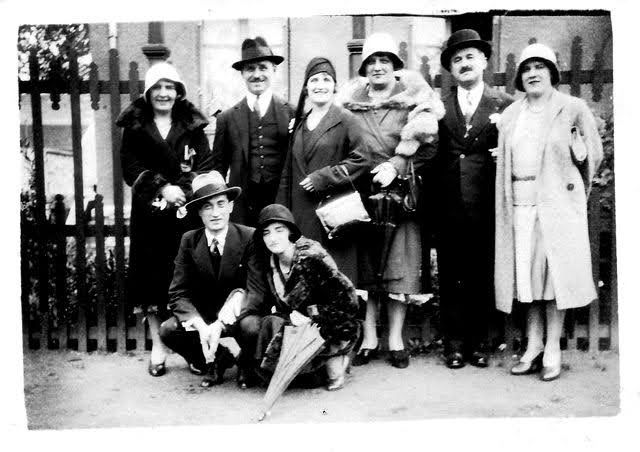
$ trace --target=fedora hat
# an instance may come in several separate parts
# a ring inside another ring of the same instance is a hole
[[[524,92],[524,87],[522,81],[522,73],[524,68],[524,64],[529,60],[534,59],[542,60],[546,65],[548,67],[551,74],[551,84],[554,86],[558,84],[559,80],[559,69],[557,63],[557,59],[555,54],[551,48],[541,43],[533,43],[525,48],[521,54],[518,63],[518,67],[515,79],[515,85],[518,90]]]
[[[208,173],[197,175],[192,182],[192,198],[184,207],[188,209],[198,209],[203,202],[212,197],[219,195],[226,194],[229,200],[232,201],[241,193],[241,188],[237,187],[228,187],[222,175],[217,171],[211,171]]]
[[[391,35],[387,33],[372,33],[365,41],[363,45],[362,56],[362,61],[358,73],[361,76],[365,77],[367,61],[373,54],[380,53],[388,55],[392,61],[394,67],[394,71],[402,69],[404,67],[404,63],[401,58],[397,55],[397,46]]]
[[[274,222],[279,222],[285,224],[289,229],[292,235],[292,241],[296,241],[301,236],[301,232],[297,225],[291,212],[288,208],[280,204],[270,204],[262,209],[258,217],[257,224],[257,230],[262,231],[268,225]]]
[[[463,48],[475,47],[484,53],[487,59],[491,57],[492,49],[490,43],[481,39],[479,34],[474,29],[463,29],[455,32],[448,38],[445,49],[442,52],[440,57],[441,65],[448,71],[450,71],[451,58],[456,51]]]
[[[274,55],[271,49],[266,42],[264,38],[258,36],[254,39],[248,38],[243,41],[241,48],[241,59],[232,64],[232,68],[241,71],[246,63],[268,60],[277,65],[284,61],[283,57],[278,55]]]

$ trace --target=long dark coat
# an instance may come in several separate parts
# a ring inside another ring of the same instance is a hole
[[[189,231],[183,235],[178,252],[175,259],[175,270],[169,291],[171,311],[181,321],[186,321],[197,316],[202,317],[205,322],[210,323],[216,320],[217,314],[229,295],[234,289],[246,287],[247,269],[255,264],[255,255],[252,241],[254,229],[246,226],[230,223],[225,242],[218,274],[214,273],[204,228]]]
[[[167,184],[179,185],[189,198],[191,191],[191,182],[197,173],[209,171],[213,165],[209,144],[203,129],[208,123],[202,113],[186,100],[176,102],[172,114],[172,126],[166,140],[162,138],[153,120],[153,113],[143,98],[139,98],[123,111],[115,124],[124,128],[121,149],[121,162],[124,180],[132,189],[132,201],[130,227],[130,251],[127,287],[128,299],[133,305],[156,306],[161,310],[165,309],[168,299],[167,292],[173,273],[173,262],[182,234],[187,230],[198,226],[194,218],[177,219],[175,208],[160,209],[152,205],[158,196],[161,188]],[[184,161],[185,146],[196,154]]]
[[[439,124],[439,142],[438,153],[435,159],[436,171],[435,193],[437,210],[437,243],[443,325],[447,336],[456,340],[461,335],[472,334],[474,342],[484,340],[489,314],[493,306],[493,263],[495,164],[490,150],[497,147],[498,133],[496,123],[500,115],[513,100],[512,96],[485,85],[482,96],[467,131],[464,117],[458,105],[456,87],[443,100],[446,112]]]
[[[537,190],[536,202],[545,251],[558,308],[563,309],[585,306],[598,297],[593,278],[587,215],[587,201],[593,178],[603,158],[602,142],[592,112],[583,100],[554,90],[544,114],[545,146],[539,162],[536,180]],[[514,275],[515,271],[513,217],[513,200],[511,174],[511,161],[514,129],[519,115],[524,106],[524,100],[518,100],[507,109],[500,123],[500,136],[496,185],[496,214],[495,275],[496,305],[498,309],[507,313],[511,312],[515,291]],[[578,164],[571,148],[571,129],[574,125],[583,137],[587,153],[586,159]]]
[[[353,114],[341,107],[332,105],[313,131],[308,133],[313,137],[310,142],[305,142],[303,132],[305,121],[301,121],[299,126],[293,133],[291,149],[285,162],[276,202],[287,206],[292,212],[296,223],[304,236],[320,242],[329,252],[336,262],[339,269],[357,285],[357,266],[356,239],[353,235],[337,242],[328,240],[326,233],[315,212],[320,201],[330,195],[352,190],[359,177],[372,168],[366,146],[363,141],[360,125]],[[315,192],[307,192],[299,184],[307,175],[311,179]],[[349,176],[344,173],[341,167],[346,169]]]
[[[217,115],[215,136],[213,146],[213,168],[225,176],[229,170],[229,186],[239,186],[244,192],[234,201],[234,208],[230,218],[234,222],[246,225],[248,216],[248,208],[246,198],[249,176],[249,120],[250,110],[247,104],[247,99],[243,98],[239,103]],[[281,161],[283,165],[288,148],[288,141],[289,133],[288,128],[290,120],[293,116],[293,110],[287,102],[274,95],[272,99],[278,132],[277,147],[282,155]]]

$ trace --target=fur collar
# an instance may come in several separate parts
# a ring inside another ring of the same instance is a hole
[[[119,116],[116,122],[117,126],[125,128],[137,129],[142,128],[144,124],[152,120],[152,112],[144,97],[140,97],[130,104]],[[180,121],[187,130],[193,130],[207,126],[208,122],[205,116],[190,102],[186,100],[180,100],[176,102],[172,111],[172,117],[173,121]]]
[[[340,90],[337,96],[338,102],[346,108],[352,111],[364,111],[381,108],[400,109],[410,110],[416,106],[432,99],[434,92],[419,72],[408,70],[401,70],[396,73],[396,77],[397,83],[390,97],[383,101],[372,101],[367,94],[368,84],[368,80],[363,77],[358,77],[351,80]]]

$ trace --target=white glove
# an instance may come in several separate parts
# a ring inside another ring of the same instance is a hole
[[[394,166],[389,162],[383,162],[375,167],[371,172],[371,173],[376,175],[372,178],[374,183],[379,183],[382,187],[386,187],[391,184],[398,174]]]

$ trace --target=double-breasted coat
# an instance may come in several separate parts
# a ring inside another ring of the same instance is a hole
[[[443,100],[446,113],[439,123],[439,143],[438,152],[432,163],[436,170],[429,173],[435,178],[431,185],[436,209],[435,223],[441,298],[441,310],[443,331],[447,340],[447,345],[454,349],[460,349],[464,345],[477,350],[487,339],[490,312],[494,309],[493,266],[495,163],[490,151],[497,147],[498,135],[496,124],[497,118],[513,100],[512,96],[485,85],[478,105],[467,126],[457,100],[457,88],[453,89]]]
[[[285,162],[276,202],[284,205],[292,211],[296,223],[304,236],[321,243],[333,257],[341,271],[357,285],[357,264],[356,241],[354,236],[347,237],[339,242],[329,241],[322,225],[315,213],[320,201],[330,195],[352,190],[359,177],[372,168],[362,136],[360,126],[353,114],[341,107],[332,105],[313,131],[308,131],[307,140],[303,131],[306,121],[301,121],[299,127],[293,132],[291,146]],[[314,192],[307,192],[298,184],[307,176],[312,180]]]
[[[217,116],[215,136],[213,146],[213,168],[225,176],[229,170],[229,185],[241,187],[243,193],[234,200],[234,207],[231,217],[231,221],[242,224],[246,224],[249,217],[246,195],[248,186],[250,165],[249,164],[250,141],[249,132],[249,116],[251,112],[247,104],[247,99],[243,98],[237,104],[221,113]],[[281,165],[283,165],[288,151],[289,123],[293,115],[293,110],[287,102],[274,95],[271,104],[274,109],[274,113],[277,126],[277,148],[281,153]],[[276,170],[281,171],[282,167]]]
[[[592,180],[602,160],[603,155],[602,144],[593,115],[584,100],[554,90],[544,114],[543,129],[546,133],[543,150],[539,160],[536,181],[537,192],[536,203],[545,252],[558,308],[563,309],[585,306],[598,297],[593,280],[587,217],[587,202]],[[515,295],[515,273],[512,178],[511,170],[513,135],[518,116],[526,103],[524,99],[513,103],[504,113],[499,124],[499,140],[495,197],[496,206],[495,277],[496,305],[499,310],[510,313]],[[586,159],[580,163],[572,152],[571,130],[575,126],[582,137],[587,153]]]
[[[171,207],[160,209],[158,205],[153,205],[161,189],[167,184],[179,185],[188,198],[191,194],[191,182],[196,174],[212,170],[213,163],[208,141],[203,129],[208,123],[203,115],[188,100],[177,101],[172,111],[172,127],[164,140],[153,121],[153,113],[143,98],[139,98],[123,111],[116,124],[124,129],[120,154],[124,180],[132,189],[129,271],[127,285],[128,300],[134,305],[155,306],[162,310],[167,307],[167,292],[173,273],[173,263],[183,232],[198,226],[199,219],[191,217],[180,219],[176,218],[176,209]],[[188,154],[185,160],[185,148]]]

